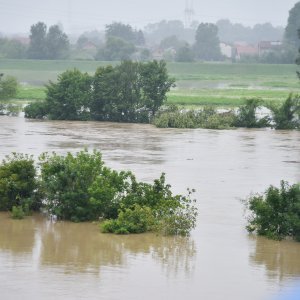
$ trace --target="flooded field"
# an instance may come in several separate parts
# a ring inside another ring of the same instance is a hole
[[[245,229],[244,207],[241,200],[253,192],[263,192],[270,184],[279,185],[281,179],[294,183],[300,180],[300,131],[248,130],[244,129],[223,131],[205,130],[158,129],[148,125],[84,122],[30,121],[20,117],[0,117],[0,159],[13,151],[32,154],[36,157],[43,151],[55,151],[59,153],[76,152],[84,147],[100,150],[107,165],[114,168],[132,170],[140,180],[151,181],[165,171],[174,192],[184,193],[187,187],[196,189],[195,197],[198,201],[199,215],[197,227],[189,238],[165,237],[148,234],[124,236],[106,235],[100,233],[96,224],[79,224],[64,222],[53,223],[38,215],[19,221],[13,220],[5,213],[0,213],[0,279],[1,299],[137,299],[190,299],[252,299],[268,299],[300,278],[300,243],[288,241],[278,242],[249,235]]]

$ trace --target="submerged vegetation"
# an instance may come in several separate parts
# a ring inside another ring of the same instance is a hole
[[[5,159],[0,166],[0,211],[12,211],[12,217],[20,219],[32,211],[37,211],[42,208],[52,215],[56,215],[59,220],[69,220],[75,222],[105,220],[101,226],[101,231],[120,234],[137,233],[152,231],[170,235],[188,235],[196,224],[197,210],[191,197],[193,191],[188,190],[188,196],[172,194],[170,185],[165,183],[165,175],[163,174],[151,184],[138,181],[132,172],[118,171],[106,167],[99,152],[90,153],[85,150],[75,154],[68,153],[66,156],[44,153],[39,157],[39,164],[36,168],[32,157],[20,154],[13,154]]]
[[[250,128],[260,128],[271,127],[277,129],[300,129],[300,101],[298,95],[291,95],[283,103],[275,105],[273,104],[265,104],[259,99],[248,99],[245,104],[241,106],[236,110],[230,109],[232,110],[221,111],[209,105],[197,110],[179,110],[178,106],[171,105],[166,109],[159,112],[153,120],[154,125],[161,128],[196,128],[219,129],[224,129],[241,127]],[[263,114],[262,110],[267,110],[267,112]]]
[[[67,71],[59,75],[57,83],[51,82],[46,86],[46,98],[44,102],[29,104],[25,109],[25,117],[32,118],[37,118],[46,117],[50,119],[61,120],[92,120],[107,121],[148,123],[153,116],[166,99],[166,94],[174,84],[174,80],[168,76],[165,62],[161,61],[154,61],[146,63],[138,63],[130,61],[124,61],[120,65],[114,66],[99,67],[96,71],[95,75],[91,76],[76,69]]]
[[[282,181],[279,189],[278,187],[271,186],[266,190],[264,194],[251,196],[246,202],[247,206],[251,213],[248,222],[247,228],[249,232],[257,232],[257,234],[273,239],[277,239],[280,240],[287,237],[293,238],[300,241],[300,184],[289,185],[287,182]]]

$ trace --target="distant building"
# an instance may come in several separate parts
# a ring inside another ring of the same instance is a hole
[[[89,41],[87,41],[87,42],[83,44],[82,49],[83,50],[96,50],[97,48],[97,47],[93,42]]]
[[[11,39],[14,40],[24,45],[29,45],[30,43],[30,38],[26,37],[25,37],[16,36]]]
[[[239,60],[243,57],[255,56],[258,55],[258,48],[251,45],[242,45],[236,44],[233,50],[233,57],[235,60]]]
[[[221,54],[225,57],[231,59],[232,57],[232,55],[233,47],[225,43],[221,42],[220,45]]]
[[[281,49],[282,47],[282,42],[280,41],[260,41],[258,45],[258,55],[261,56],[266,53],[273,51],[277,51]]]
[[[153,59],[158,60],[162,60],[164,57],[164,50],[159,48],[156,49],[155,48],[152,52],[152,55]]]

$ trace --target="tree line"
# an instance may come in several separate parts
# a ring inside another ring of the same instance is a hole
[[[170,78],[168,74],[165,61],[153,61],[145,63],[125,61],[120,64],[113,67],[112,65],[98,68],[93,76],[83,73],[76,69],[72,70],[68,70],[58,76],[57,82],[50,82],[46,87],[46,101],[29,104],[25,109],[25,117],[30,118],[42,118],[46,117],[50,119],[63,120],[88,120],[148,123],[162,105],[166,100],[166,94],[174,84],[174,79]]]
[[[235,42],[241,41],[256,45],[260,41],[283,41],[283,46],[269,50],[261,56],[250,56],[244,55],[243,62],[281,63],[293,63],[299,46],[297,31],[300,27],[300,1],[290,10],[286,28],[276,28],[268,23],[256,25],[252,28],[232,23],[228,20],[219,20],[216,24],[193,21],[189,28],[185,28],[182,22],[178,20],[164,21],[147,25],[143,31],[135,29],[128,24],[116,22],[106,25],[104,35],[101,31],[86,32],[80,35],[75,46],[71,45],[68,36],[59,25],[53,25],[48,28],[45,23],[39,22],[31,26],[28,47],[18,40],[4,38],[0,38],[0,55],[9,58],[52,59],[89,59],[107,61],[119,61],[132,59],[142,61],[149,60],[153,57],[168,60],[183,61],[187,62],[197,60],[219,61],[225,59],[220,50],[220,41],[233,46]]]

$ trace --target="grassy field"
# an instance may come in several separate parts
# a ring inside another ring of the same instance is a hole
[[[196,105],[204,105],[208,104],[222,106],[228,105],[233,106],[242,104],[248,98],[254,97],[262,99],[266,101],[279,101],[283,100],[288,96],[290,92],[296,93],[300,93],[300,82],[296,75],[297,65],[274,65],[252,64],[210,63],[168,63],[168,68],[170,75],[176,79],[176,88],[171,91],[168,95],[168,102],[176,104],[193,106]],[[97,67],[107,65],[113,63],[107,62],[83,61],[49,61],[27,60],[0,60],[0,72],[9,75],[15,76],[21,84],[21,86],[16,99],[27,99],[29,100],[45,98],[45,90],[43,86],[50,80],[55,81],[59,74],[68,69],[78,68],[79,70],[93,74]]]

